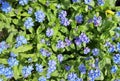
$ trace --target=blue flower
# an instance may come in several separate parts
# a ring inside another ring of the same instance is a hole
[[[102,17],[100,16],[98,17],[94,16],[93,18],[93,22],[96,27],[101,25],[102,19]]]
[[[76,15],[75,18],[76,22],[78,23],[82,23],[83,19],[83,15],[81,13],[80,15]]]
[[[117,49],[119,53],[120,51],[120,43],[118,41],[117,45]]]
[[[57,54],[58,61],[61,62],[63,61],[63,56],[64,55],[60,54],[58,56]]]
[[[115,13],[117,14],[116,15],[120,17],[120,11],[119,11]]]
[[[30,75],[32,70],[33,70],[33,66],[24,66],[22,69],[22,74],[25,78],[29,76]]]
[[[81,0],[72,0],[73,3],[79,2]]]
[[[98,5],[103,6],[105,4],[104,0],[97,0],[98,4]]]
[[[100,76],[100,70],[98,69],[94,70],[90,70],[88,73],[88,77],[89,77],[91,81],[95,81],[93,80],[97,78]]]
[[[12,78],[14,76],[13,73],[12,69],[9,67],[7,68],[5,68],[4,74],[6,77],[7,78]]]
[[[10,67],[17,66],[19,61],[17,59],[13,57],[9,57],[8,59],[8,63]]]
[[[113,81],[120,81],[120,79],[116,79]]]
[[[52,60],[49,60],[48,65],[51,66],[55,66],[56,65],[56,61]]]
[[[67,65],[65,65],[65,68],[68,72],[71,68],[71,66]]]
[[[12,52],[10,54],[10,57],[14,57],[14,58],[18,56]]]
[[[65,26],[68,26],[70,24],[70,20],[69,22],[68,18],[62,18],[61,20],[60,18],[60,23]]]
[[[49,74],[50,74],[56,70],[56,66],[49,66],[47,72]]]
[[[40,41],[41,43],[45,43],[45,39],[43,37]]]
[[[24,25],[26,28],[27,29],[32,28],[30,27],[34,26],[34,24],[31,17],[28,17],[26,21],[25,20]]]
[[[95,67],[98,68],[99,59],[97,57],[95,60]]]
[[[80,45],[82,42],[79,37],[76,37],[75,39],[75,43],[76,45]]]
[[[46,78],[50,78],[51,73],[55,71],[56,69],[56,61],[52,60],[49,60],[48,65],[49,65],[46,76],[48,77]]]
[[[120,64],[120,54],[115,54],[113,57],[113,62],[116,64]]]
[[[41,72],[43,71],[43,66],[39,64],[34,65],[36,66],[36,71]]]
[[[30,7],[28,10],[28,14],[32,14],[33,9]]]
[[[27,4],[28,4],[28,0],[19,0],[19,4],[23,6]]]
[[[112,45],[111,43],[107,41],[105,44],[105,46],[107,46],[108,47]]]
[[[9,47],[6,43],[7,42],[3,41],[1,42],[0,43],[0,55],[2,52],[3,51]]]
[[[51,37],[52,36],[54,32],[53,29],[49,28],[47,28],[46,32],[46,36],[49,37]]]
[[[48,57],[52,54],[46,50],[42,48],[41,47],[40,52],[42,55],[43,56],[47,56]]]
[[[38,81],[47,81],[47,80],[44,76],[40,76],[42,77],[39,77]]]
[[[51,73],[49,71],[46,75],[46,77],[48,80],[51,76]]]
[[[58,17],[61,19],[66,17],[67,16],[67,12],[63,10],[59,13]]]
[[[118,68],[116,66],[112,66],[111,69],[111,73],[116,73],[116,72]]]
[[[36,21],[41,22],[43,22],[45,19],[45,15],[43,11],[38,11],[34,13]]]
[[[81,73],[84,74],[86,73],[86,68],[84,64],[80,64],[78,68]]]
[[[60,22],[62,25],[67,26],[70,24],[70,20],[69,22],[68,18],[66,18],[67,14],[67,12],[63,10],[59,13],[58,17],[60,18]]]
[[[5,68],[3,64],[0,64],[0,75],[3,75],[5,70]]]
[[[75,81],[83,81],[83,79],[81,78],[76,78]]]
[[[85,33],[81,33],[79,37],[82,42],[85,43],[89,43],[90,39],[87,37]]]
[[[90,50],[87,46],[84,50],[84,54],[87,54],[91,51]]]
[[[59,49],[60,48],[64,48],[65,47],[65,43],[61,40],[58,40],[56,47]]]
[[[88,4],[92,2],[92,0],[84,0],[85,4]]]
[[[99,49],[95,48],[92,50],[93,55],[96,56],[99,54]]]
[[[76,77],[77,79],[77,74],[73,73],[69,73],[67,77],[68,81],[75,81]]]
[[[65,39],[66,46],[70,46],[71,44],[71,40],[67,39],[69,38],[67,36]]]
[[[41,48],[40,51],[40,53],[44,56],[48,55],[47,54],[47,51],[45,49]]]
[[[18,47],[24,44],[27,44],[27,41],[25,37],[23,36],[18,36],[16,39],[17,45],[16,43],[16,47]]]
[[[113,45],[112,44],[108,50],[110,53],[114,52],[115,50],[115,46]]]
[[[1,8],[3,12],[7,13],[11,11],[12,9],[11,5],[7,2],[5,1],[6,2],[2,2],[2,4]]]

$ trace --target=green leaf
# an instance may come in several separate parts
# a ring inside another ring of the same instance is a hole
[[[116,0],[105,0],[105,7],[114,8],[115,6],[115,4]]]
[[[13,41],[13,37],[14,35],[15,34],[11,33],[6,40],[6,42],[12,43]]]
[[[98,64],[99,68],[102,70],[105,66],[106,63],[104,59],[102,59]]]
[[[14,19],[12,20],[15,25],[17,25],[19,21],[17,20],[19,19]]]
[[[19,77],[20,79],[20,72],[18,66],[14,66],[13,69],[14,74],[14,78],[17,80]]]
[[[7,61],[7,59],[1,58],[0,59],[0,64],[8,64]]]
[[[0,20],[7,20],[6,16],[5,15],[1,13],[0,16]]]
[[[23,45],[17,48],[12,50],[14,53],[23,52],[30,50],[33,48],[32,45]]]

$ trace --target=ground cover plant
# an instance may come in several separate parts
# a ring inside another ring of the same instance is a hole
[[[120,81],[120,11],[119,2],[116,2],[116,0],[0,0],[0,81]]]

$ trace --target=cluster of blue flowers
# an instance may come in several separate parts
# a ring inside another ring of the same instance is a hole
[[[93,19],[94,26],[98,27],[99,26],[100,26],[102,22],[100,21],[102,21],[102,17],[100,16],[98,17],[94,16]]]
[[[75,41],[76,45],[80,45],[82,43],[89,43],[90,41],[90,40],[86,35],[85,33],[81,33],[80,36],[75,38]]]
[[[67,12],[63,10],[59,13],[58,17],[60,18],[60,22],[62,25],[67,26],[70,24],[70,20],[69,22],[68,18],[66,18],[67,14]]]
[[[5,67],[4,65],[0,65],[0,75],[5,75],[7,79],[8,78],[9,79],[13,77],[14,75],[12,70],[11,67]]]
[[[105,3],[105,1],[103,0],[97,0],[98,4],[98,5],[103,6]]]
[[[49,37],[51,37],[54,33],[53,29],[49,28],[47,28],[46,32],[46,36]]]
[[[36,71],[40,73],[43,71],[43,66],[41,64],[37,64],[35,65],[36,67]]]
[[[67,77],[68,81],[83,81],[83,79],[79,78],[76,73],[69,73]]]
[[[117,66],[112,66],[111,69],[111,73],[116,73],[117,69],[118,69]]]
[[[69,37],[66,37],[65,40],[66,41],[58,40],[56,46],[58,49],[63,48],[67,46],[70,46],[72,43],[72,41],[67,38]]]
[[[81,73],[84,74],[86,73],[86,68],[84,64],[80,64],[78,68]]]
[[[120,54],[115,54],[113,57],[113,62],[116,64],[120,64]]]
[[[65,47],[65,43],[61,40],[58,40],[57,43],[56,47],[59,49],[60,48],[64,48]]]
[[[56,69],[56,61],[52,60],[49,60],[48,65],[48,67],[46,76],[48,79],[52,76],[50,76],[52,72],[53,73]]]
[[[98,69],[94,70],[90,70],[88,73],[88,75],[90,79],[90,81],[93,81],[101,75],[100,70]]]
[[[99,54],[99,49],[95,48],[92,50],[93,55],[96,56]]]
[[[35,14],[35,18],[37,22],[43,22],[45,19],[45,13],[44,15],[43,11],[38,11],[33,14]]]
[[[41,47],[40,52],[42,55],[43,56],[47,56],[48,58],[51,54],[52,53],[48,51],[43,48],[42,49]]]
[[[2,4],[1,9],[3,12],[7,13],[11,11],[12,11],[12,9],[11,5],[7,2],[3,0],[0,0],[0,4]]]
[[[12,67],[18,65],[18,61],[19,62],[15,57],[9,57],[8,59],[8,63],[10,67]]]
[[[83,19],[83,15],[81,13],[80,15],[76,15],[75,18],[76,22],[78,23],[82,23]]]
[[[24,22],[24,26],[26,27],[26,29],[32,28],[30,27],[34,26],[34,24],[31,17],[27,18],[28,19]]]
[[[24,44],[27,44],[27,41],[25,37],[23,36],[18,36],[16,39],[16,43],[17,41],[16,46],[17,47],[18,47]]]
[[[88,54],[90,52],[90,48],[86,47],[84,50],[84,54]]]
[[[62,54],[58,54],[60,55],[57,55],[58,61],[61,63],[62,62],[64,58]]]
[[[120,16],[120,11],[116,12],[116,14],[119,18]]]
[[[38,81],[47,81],[47,80],[44,76],[40,76],[42,77],[39,77]]]
[[[65,70],[68,71],[71,69],[71,66],[67,65],[65,65]]]
[[[84,0],[85,4],[90,4],[92,1],[93,0]]]
[[[109,42],[106,42],[105,47],[109,48],[108,49],[108,52],[111,53],[116,52],[120,52],[120,43],[118,42],[117,41],[117,45],[114,45]]]
[[[30,76],[33,69],[33,66],[31,65],[27,66],[24,66],[22,69],[22,74],[24,78],[25,76],[25,78],[29,76],[29,74]]]
[[[30,0],[19,0],[19,4],[23,6],[29,3],[27,2]]]
[[[6,43],[7,42],[3,41],[1,42],[0,43],[0,55],[2,52],[3,51],[9,47]]]

